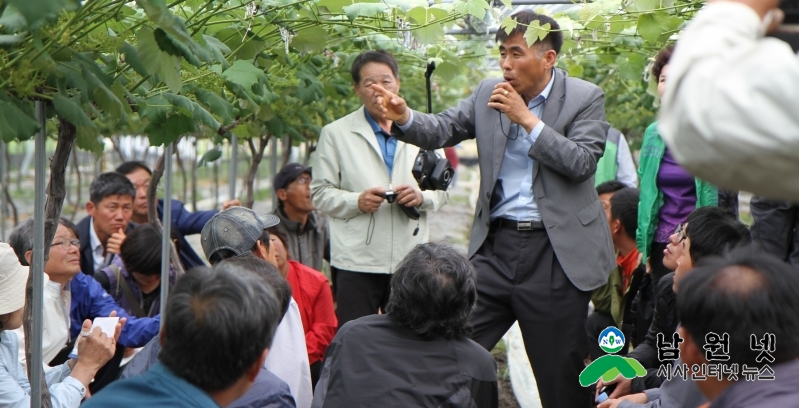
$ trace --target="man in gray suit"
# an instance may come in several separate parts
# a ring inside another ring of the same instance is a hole
[[[508,34],[501,28],[496,35],[500,47],[500,63],[506,80],[491,79],[483,81],[469,98],[442,113],[433,116],[410,110],[403,99],[377,86],[384,117],[394,121],[392,136],[427,149],[456,145],[464,139],[476,138],[480,160],[481,188],[470,239],[469,256],[478,273],[478,303],[471,320],[474,326],[473,339],[490,351],[515,321],[519,321],[544,407],[588,407],[592,397],[577,381],[588,352],[584,330],[591,290],[604,284],[615,264],[609,229],[594,186],[596,163],[602,155],[609,125],[605,121],[602,90],[590,83],[569,77],[564,71],[554,68],[563,40],[558,24],[551,18],[526,10],[513,15],[519,25]],[[541,25],[550,24],[552,32],[529,47],[524,37],[527,26],[536,19]]]

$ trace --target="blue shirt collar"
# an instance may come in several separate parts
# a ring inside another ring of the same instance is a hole
[[[386,133],[378,124],[367,110],[364,108],[365,117],[370,126],[375,133],[375,134],[382,133]]]
[[[555,71],[553,67],[552,74],[550,80],[547,85],[541,93],[537,96],[529,101],[528,107],[531,107],[543,102],[548,98],[550,94],[554,84],[555,75]]]

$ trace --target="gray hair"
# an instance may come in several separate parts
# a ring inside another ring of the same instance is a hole
[[[13,229],[8,240],[9,245],[12,247],[20,262],[24,266],[29,266],[29,265],[25,258],[25,254],[33,249],[34,243],[34,218],[28,218]],[[59,218],[59,224],[67,228],[73,233],[75,237],[79,237],[78,230],[74,223],[63,217]]]
[[[164,345],[158,357],[161,362],[179,377],[208,392],[225,390],[235,383],[256,363],[263,352],[271,346],[275,331],[281,319],[280,305],[273,290],[258,276],[230,263],[221,263],[212,269],[203,267],[194,269],[179,279],[169,296],[164,326]]]

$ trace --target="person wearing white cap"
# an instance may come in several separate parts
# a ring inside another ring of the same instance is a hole
[[[22,408],[31,406],[30,398],[31,388],[25,372],[19,363],[17,337],[9,331],[22,326],[26,282],[30,269],[20,264],[12,248],[7,243],[0,243],[0,407]],[[85,395],[89,384],[97,371],[115,354],[116,342],[126,319],[119,319],[113,338],[108,337],[98,327],[91,331],[91,320],[84,321],[78,346],[79,358],[70,360],[46,373],[46,380],[51,396],[53,408],[70,407],[78,407]]]

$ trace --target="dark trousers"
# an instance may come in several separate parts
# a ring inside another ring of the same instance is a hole
[[[389,299],[391,274],[353,272],[339,269],[336,274],[337,288],[337,303],[336,312],[338,320],[339,328],[349,321],[368,315],[376,314],[382,310],[384,314]]]
[[[753,240],[759,244],[764,251],[774,255],[796,267],[799,267],[799,205],[781,201],[770,200],[755,196],[750,203],[750,210],[754,220],[750,230]]]
[[[543,408],[591,407],[590,391],[579,384],[579,375],[585,366],[583,361],[588,355],[585,327],[590,293],[579,290],[570,282],[556,257],[546,232],[541,230],[525,231],[492,228],[486,240],[471,260],[477,272],[477,307],[471,318],[474,329],[473,339],[487,350],[491,350],[515,321],[519,322],[527,354],[533,368]]]

